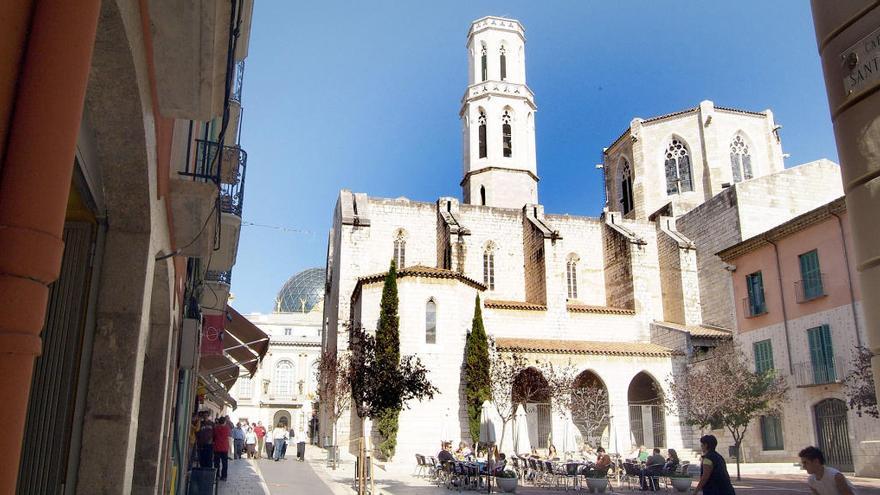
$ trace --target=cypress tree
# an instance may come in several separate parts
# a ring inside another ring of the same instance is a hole
[[[399,318],[398,311],[397,272],[395,261],[392,260],[389,270],[385,278],[380,306],[380,314],[376,334],[376,365],[383,370],[395,369],[399,366],[400,352]],[[394,454],[396,447],[396,439],[400,409],[396,407],[388,407],[380,411],[376,419],[376,425],[380,436],[382,440],[377,447],[385,457],[390,459]]]
[[[466,341],[463,378],[465,382],[465,398],[471,436],[474,443],[479,440],[481,409],[484,401],[491,399],[490,376],[490,367],[488,341],[482,319],[479,294],[476,298],[471,331],[468,335]]]

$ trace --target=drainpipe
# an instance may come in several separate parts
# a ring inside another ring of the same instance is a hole
[[[861,347],[862,343],[860,334],[860,330],[856,311],[854,293],[853,283],[850,270],[850,264],[847,249],[847,244],[843,228],[842,219],[839,214],[831,211],[829,207],[829,213],[837,219],[840,235],[843,246],[843,252],[846,269],[851,308],[856,337],[857,346]]]
[[[793,363],[790,342],[789,330],[787,312],[786,308],[784,291],[781,274],[781,265],[779,257],[778,248],[777,244],[765,236],[763,240],[773,246],[777,272],[777,278],[779,286],[784,329],[786,346],[788,358],[789,372],[793,376]]]
[[[64,246],[62,238],[66,207],[71,182],[76,144],[81,121],[101,2],[97,0],[46,0],[33,3],[33,13],[29,23],[5,27],[29,32],[17,81],[14,113],[11,118],[0,176],[0,323],[0,392],[5,406],[0,411],[0,423],[7,434],[0,436],[0,451],[8,455],[0,467],[0,493],[15,493],[34,362],[41,350],[40,336],[48,303],[49,287],[59,276]],[[17,8],[29,8],[23,1]]]

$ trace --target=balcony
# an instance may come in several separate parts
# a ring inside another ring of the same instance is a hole
[[[811,277],[796,281],[794,284],[796,293],[796,299],[798,303],[804,303],[823,297],[827,295],[825,291],[826,283],[826,278],[824,273],[822,273],[817,276]]]
[[[835,356],[830,359],[817,363],[810,361],[801,362],[793,364],[793,377],[796,386],[800,388],[842,383],[848,369],[848,363],[846,359],[840,356]]]
[[[215,271],[209,270],[205,273],[199,301],[200,305],[206,309],[221,311],[225,310],[229,295],[231,282],[231,271]]]
[[[757,317],[763,315],[767,313],[767,309],[766,302],[762,301],[759,303],[753,303],[748,296],[742,299],[742,312],[745,318],[750,318]]]

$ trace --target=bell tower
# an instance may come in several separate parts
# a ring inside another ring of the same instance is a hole
[[[464,203],[518,209],[524,204],[538,204],[534,122],[535,106],[533,93],[526,84],[525,65],[525,39],[523,26],[516,20],[490,16],[473,21],[468,34],[467,47],[469,58],[468,85],[462,100],[460,114],[463,136],[463,178],[461,183]]]

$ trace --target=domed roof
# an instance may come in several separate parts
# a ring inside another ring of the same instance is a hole
[[[295,274],[287,280],[278,293],[275,306],[275,312],[290,313],[294,312],[309,313],[315,306],[321,302],[324,296],[325,272],[324,268],[310,268]]]

